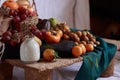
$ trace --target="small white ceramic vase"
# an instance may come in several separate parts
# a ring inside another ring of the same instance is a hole
[[[25,38],[27,39],[23,41],[20,47],[20,60],[26,63],[30,63],[37,62],[39,59],[40,61],[40,47],[38,43],[33,39],[35,38]]]

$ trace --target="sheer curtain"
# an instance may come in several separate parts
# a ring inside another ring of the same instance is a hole
[[[75,20],[75,27],[81,30],[88,29],[89,31],[90,27],[90,21],[89,8],[89,0],[76,0],[75,14],[75,18],[74,16]]]
[[[70,27],[74,26],[73,21],[73,17],[74,19],[73,14],[73,10],[75,2],[75,0],[36,0],[36,3],[39,17],[43,19],[48,19],[52,17],[56,18],[57,19],[61,22],[65,22],[70,26],[72,26]]]
[[[80,30],[86,29],[90,29],[89,9],[89,0],[35,0],[36,2],[38,13],[40,18],[45,19],[43,18],[47,19],[52,17],[56,18],[61,22],[65,22],[71,27],[76,27],[78,29],[82,29]]]

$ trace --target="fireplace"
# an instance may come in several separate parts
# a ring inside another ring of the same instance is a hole
[[[96,34],[102,37],[113,39],[120,39],[120,7],[119,3],[120,5],[120,0],[90,0],[90,23],[92,31]]]

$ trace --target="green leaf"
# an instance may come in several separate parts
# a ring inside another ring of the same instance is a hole
[[[56,58],[60,58],[57,51],[55,51],[55,53],[54,57]]]
[[[50,45],[46,45],[45,48],[48,49],[54,49],[54,47]]]

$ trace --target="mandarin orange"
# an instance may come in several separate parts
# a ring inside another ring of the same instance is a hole
[[[82,54],[85,54],[86,53],[86,49],[85,45],[81,43],[81,44],[78,45],[82,48]]]
[[[91,44],[86,44],[85,47],[86,47],[86,51],[89,52],[93,51],[94,50],[94,46]]]
[[[81,47],[77,45],[78,46],[74,46],[72,49],[72,53],[74,57],[80,57],[78,56],[82,55],[82,47]]]
[[[45,49],[43,52],[43,58],[48,61],[50,61],[54,60],[55,56],[55,50],[53,49]]]

